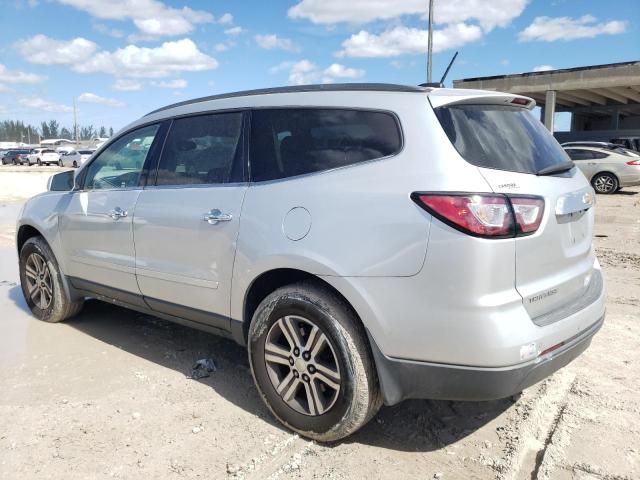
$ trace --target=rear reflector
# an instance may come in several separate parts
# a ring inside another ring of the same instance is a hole
[[[546,355],[558,349],[564,345],[564,342],[561,342],[546,349],[542,351],[539,355],[539,357],[545,356]]]
[[[523,196],[513,196],[498,194],[450,193],[438,193],[414,192],[411,196],[414,202],[434,216],[455,229],[471,235],[486,238],[508,238],[532,234],[539,228],[544,210],[544,201],[541,197]]]

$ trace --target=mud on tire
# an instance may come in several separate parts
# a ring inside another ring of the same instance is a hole
[[[334,441],[346,437],[366,424],[378,411],[382,403],[377,377],[364,327],[345,301],[329,289],[313,282],[302,282],[280,288],[265,298],[256,309],[249,329],[248,348],[252,373],[260,395],[273,414],[287,427],[306,437],[321,441]],[[298,339],[298,349],[291,340],[295,335]]]
[[[19,256],[20,278],[24,298],[32,312],[38,319],[53,323],[65,320],[79,313],[84,303],[83,300],[70,301],[63,285],[62,275],[54,255],[46,241],[40,235],[27,240],[21,249]]]

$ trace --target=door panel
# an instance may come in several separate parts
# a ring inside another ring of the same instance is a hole
[[[135,273],[135,254],[132,223],[134,210],[140,193],[145,171],[153,160],[162,133],[157,135],[161,125],[155,124],[136,129],[117,138],[80,173],[79,181],[82,185],[81,190],[70,193],[67,205],[61,208],[60,231],[63,252],[68,275],[87,281],[129,292],[139,294]]]
[[[146,188],[139,198],[134,217],[134,239],[136,247],[136,274],[140,289],[150,307],[164,313],[175,314],[176,306],[188,307],[187,316],[202,319],[204,312],[228,318],[230,310],[231,279],[242,204],[247,187],[244,181],[243,112],[198,115],[176,119],[172,122],[159,163],[154,186]]]
[[[140,190],[135,189],[119,191],[84,191],[71,194],[69,202],[60,220],[60,229],[63,248],[67,257],[68,275],[132,292],[138,292],[135,276],[135,253],[133,245],[132,215]],[[120,208],[121,213],[117,216],[109,213],[116,212],[116,208]]]
[[[225,316],[229,316],[229,306],[232,271],[241,207],[247,186],[214,186],[205,188],[149,188],[142,193],[137,205],[134,220],[134,236],[136,247],[136,272],[140,288],[144,296]],[[210,223],[203,218],[212,209],[231,216],[230,220]]]

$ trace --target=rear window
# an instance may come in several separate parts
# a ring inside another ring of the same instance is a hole
[[[463,158],[475,166],[508,171],[533,174],[545,168],[566,163],[569,159],[561,147],[540,121],[533,116],[529,111],[516,107],[497,105],[455,105],[436,108],[436,114],[449,139]]]
[[[253,181],[262,181],[292,177],[298,175],[328,170],[388,156],[398,152],[402,146],[400,130],[394,115],[383,112],[345,109],[298,108],[286,109],[260,109],[252,112],[251,138],[251,176]]]
[[[45,149],[40,153],[55,153],[55,150],[51,149]]]

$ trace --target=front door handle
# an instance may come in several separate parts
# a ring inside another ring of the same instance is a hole
[[[229,221],[233,218],[231,214],[223,213],[218,209],[213,209],[206,213],[203,217],[203,221],[205,221],[212,225],[219,223],[217,222]]]
[[[117,220],[128,216],[128,212],[125,210],[123,210],[119,207],[115,207],[113,210],[109,211],[108,216],[114,220]]]

